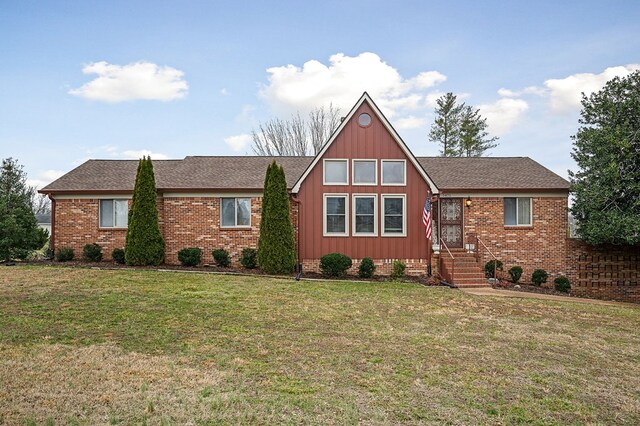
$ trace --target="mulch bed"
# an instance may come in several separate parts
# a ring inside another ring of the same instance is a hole
[[[570,297],[581,297],[568,292],[561,292],[556,290],[552,287],[541,287],[533,285],[520,283],[516,284],[509,282],[505,281],[501,281],[500,284],[492,285],[492,287],[499,290],[502,289],[525,292],[543,294],[563,296]]]

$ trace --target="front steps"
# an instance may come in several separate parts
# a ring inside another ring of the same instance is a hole
[[[488,279],[485,278],[483,267],[476,261],[474,253],[470,253],[463,250],[451,250],[451,253],[454,257],[455,266],[451,268],[452,261],[447,252],[440,255],[445,256],[443,260],[449,266],[449,270],[453,270],[452,284],[457,287],[464,288],[490,287]]]

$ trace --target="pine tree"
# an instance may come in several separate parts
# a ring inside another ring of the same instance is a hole
[[[258,251],[258,263],[261,269],[270,274],[292,273],[295,265],[295,243],[294,232],[290,216],[290,205],[284,170],[274,162],[267,168],[262,205],[262,213]]]
[[[460,134],[460,126],[462,119],[462,114],[465,104],[457,104],[457,98],[453,93],[449,92],[436,100],[437,106],[435,110],[436,118],[430,129],[429,136],[430,141],[442,145],[441,155],[446,157],[451,156],[459,156]]]
[[[143,158],[139,161],[131,208],[129,212],[128,227],[125,246],[125,260],[128,265],[157,265],[162,263],[164,259],[164,241],[158,224],[157,194],[153,167],[150,157]]]
[[[498,137],[489,137],[486,129],[488,126],[485,118],[480,115],[480,111],[470,106],[465,106],[461,114],[461,119],[459,131],[459,144],[458,155],[464,157],[480,157],[487,151],[497,146]]]
[[[24,259],[33,250],[39,249],[45,244],[48,237],[48,232],[39,228],[32,208],[31,201],[35,190],[26,184],[26,174],[16,160],[9,158],[3,159],[0,173],[0,259],[7,261],[14,259]]]

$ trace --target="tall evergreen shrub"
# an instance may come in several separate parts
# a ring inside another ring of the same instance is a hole
[[[125,249],[125,260],[128,265],[157,265],[162,263],[164,259],[164,241],[160,231],[158,220],[157,197],[153,167],[150,157],[144,157],[139,161],[131,209],[129,215]]]
[[[258,263],[261,269],[270,274],[279,274],[292,272],[295,266],[295,243],[294,232],[290,216],[290,206],[284,170],[274,162],[267,169],[262,204],[262,213],[258,251]]]

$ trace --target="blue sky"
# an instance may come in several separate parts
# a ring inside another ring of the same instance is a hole
[[[530,156],[563,176],[571,166],[571,139],[578,126],[580,92],[598,90],[607,79],[640,68],[640,1],[435,2],[413,1],[383,2],[246,2],[136,1],[30,2],[1,0],[0,9],[0,157],[15,157],[24,165],[33,184],[42,185],[90,158],[135,158],[146,151],[156,158],[181,158],[187,155],[240,155],[251,152],[248,135],[259,122],[277,116],[285,118],[298,109],[303,112],[330,101],[347,111],[365,89],[372,95],[416,155],[436,155],[439,147],[427,141],[427,131],[433,119],[433,101],[441,94],[452,90],[465,102],[477,106],[488,119],[491,133],[500,136],[500,146],[490,153],[495,156]]]

